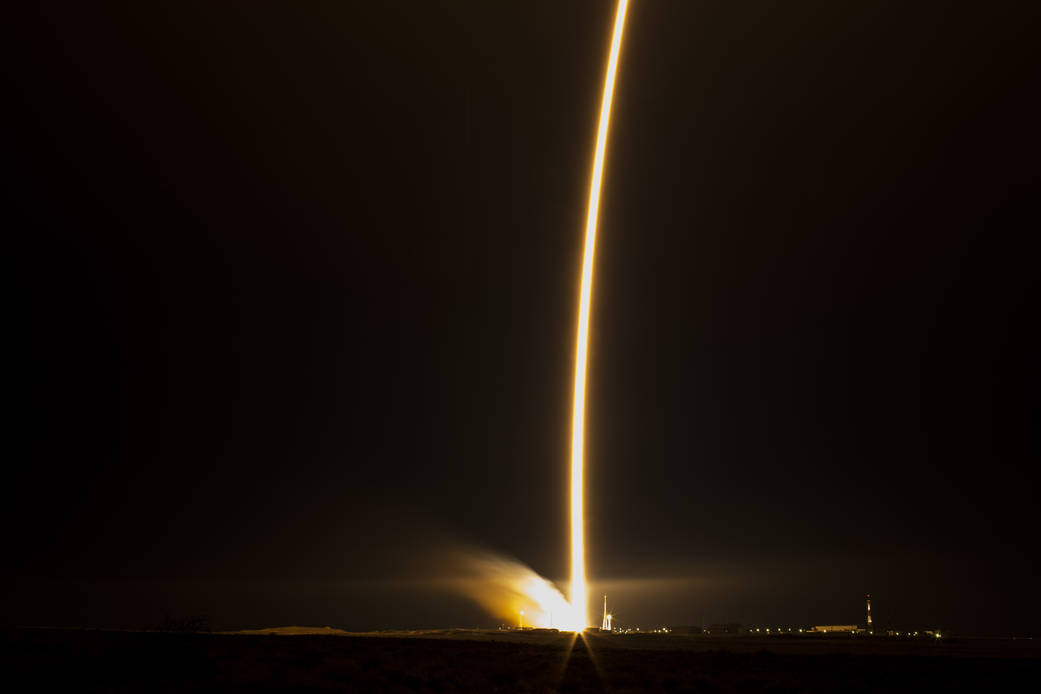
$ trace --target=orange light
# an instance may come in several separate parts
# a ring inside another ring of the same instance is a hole
[[[571,471],[571,585],[570,598],[577,629],[588,627],[587,597],[584,542],[583,473],[585,394],[588,347],[588,334],[597,222],[606,144],[615,79],[628,0],[619,0],[617,8],[602,100],[592,173],[586,225],[577,335],[572,432]]]

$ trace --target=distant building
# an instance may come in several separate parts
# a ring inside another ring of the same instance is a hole
[[[810,630],[814,632],[831,633],[854,633],[864,631],[858,625],[824,625],[822,626],[816,626]]]
[[[706,634],[740,634],[745,632],[743,625],[736,623],[716,623],[708,626],[704,630]]]
[[[703,629],[698,626],[673,626],[669,628],[669,632],[677,634],[699,634],[703,633]]]

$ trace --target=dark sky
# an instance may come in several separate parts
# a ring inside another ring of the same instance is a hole
[[[15,623],[150,627],[164,615],[208,614],[216,627],[324,624],[351,629],[495,624],[467,601],[429,591],[427,552],[460,542],[515,557],[556,581],[568,577],[567,482],[575,316],[588,178],[613,2],[402,2],[398,3],[49,3],[10,14],[3,140],[5,257],[13,309],[8,335],[9,452],[3,489],[3,573]],[[877,625],[949,627],[967,633],[1038,634],[1037,500],[1041,434],[1037,255],[1027,244],[1037,230],[1036,18],[1028,3],[633,1],[622,54],[603,199],[594,302],[587,439],[591,593],[607,588],[626,623],[857,623],[871,591]]]

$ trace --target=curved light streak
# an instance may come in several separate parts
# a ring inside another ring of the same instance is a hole
[[[616,13],[604,87],[592,173],[586,225],[577,337],[572,429],[571,470],[571,583],[570,598],[576,629],[583,629],[589,625],[585,565],[583,491],[584,424],[588,333],[598,212],[605,152],[614,86],[628,0],[619,0]]]

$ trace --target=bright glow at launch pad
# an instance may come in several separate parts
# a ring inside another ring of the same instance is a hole
[[[613,92],[628,0],[619,0],[617,8],[605,80],[592,173],[586,225],[577,335],[572,431],[571,468],[571,579],[570,600],[574,622],[570,627],[580,631],[589,625],[585,565],[584,535],[583,483],[584,425],[588,334],[597,223],[603,168]]]

